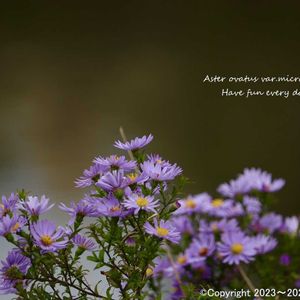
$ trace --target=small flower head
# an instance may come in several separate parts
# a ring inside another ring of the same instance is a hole
[[[116,141],[114,144],[115,147],[126,151],[136,151],[136,150],[144,148],[147,145],[153,140],[153,136],[150,134],[149,136],[137,137],[134,139],[124,143],[120,141]]]
[[[257,216],[261,211],[261,207],[262,207],[261,203],[257,198],[248,196],[246,194],[243,199],[243,205],[245,206],[246,212],[250,215]]]
[[[100,199],[96,202],[94,206],[97,212],[98,216],[117,217],[121,217],[125,216],[132,211],[125,211],[124,208],[116,198],[112,195],[109,196],[101,199]]]
[[[291,263],[291,259],[290,255],[289,255],[286,253],[285,253],[281,255],[279,259],[279,263],[283,266],[289,266]]]
[[[194,196],[190,196],[183,200],[179,200],[178,203],[179,207],[174,213],[175,215],[184,214],[190,214],[198,212],[203,212],[206,207],[212,198],[206,193],[202,193]]]
[[[94,164],[88,169],[84,170],[83,174],[80,178],[76,179],[75,183],[76,187],[81,188],[83,188],[91,186],[95,184],[99,179],[105,170],[102,166],[98,164]]]
[[[156,212],[155,208],[158,206],[159,206],[159,200],[154,200],[154,197],[150,196],[145,196],[134,194],[131,195],[127,197],[129,198],[125,200],[123,204],[127,209],[134,209],[134,213],[136,214],[141,210]]]
[[[277,242],[276,239],[270,236],[262,234],[260,234],[252,238],[253,239],[254,247],[258,255],[259,254],[264,254],[271,251],[277,246]]]
[[[283,226],[283,231],[286,232],[291,235],[296,235],[298,231],[299,227],[299,218],[295,216],[291,216],[293,217],[289,217],[285,218]]]
[[[16,194],[12,193],[9,197],[6,197],[4,194],[2,197],[2,203],[0,203],[0,218],[4,216],[8,213],[10,212],[14,212],[17,208],[17,203],[19,200],[18,196]]]
[[[31,228],[31,233],[33,237],[35,243],[39,248],[43,250],[43,252],[55,252],[66,247],[68,243],[68,242],[65,238],[64,240],[65,235],[64,231],[61,227],[57,229],[55,224],[53,222],[46,220],[42,220],[35,223],[33,224]]]
[[[272,234],[273,233],[281,228],[283,223],[282,216],[274,213],[268,213],[261,217],[255,225],[258,230],[261,231]]]
[[[128,180],[127,179],[124,175],[124,171],[122,170],[113,170],[115,171],[108,172],[100,178],[96,185],[101,188],[105,191],[110,192],[116,191],[117,189],[121,189],[125,188],[128,184]]]
[[[168,240],[174,243],[179,243],[180,239],[180,234],[172,224],[170,221],[166,221],[162,220],[158,221],[157,219],[154,219],[154,226],[153,226],[148,222],[145,223],[144,227],[147,233],[151,235],[154,235],[160,238]]]
[[[76,234],[72,240],[73,243],[80,248],[86,250],[90,250],[90,251],[95,249],[96,247],[96,245],[93,240],[85,237],[79,234]]]
[[[9,253],[5,261],[2,261],[2,266],[0,270],[0,292],[5,294],[10,293],[15,293],[16,289],[15,288],[17,284],[23,283],[23,279],[31,265],[30,259],[21,254],[19,251],[13,250],[9,252]]]
[[[22,228],[26,223],[27,222],[25,218],[21,216],[15,215],[12,216],[12,217],[9,215],[5,215],[0,221],[0,235],[3,236],[4,236],[11,233],[15,233],[21,230]]]
[[[20,203],[19,208],[25,210],[29,215],[34,216],[38,216],[50,210],[54,205],[55,204],[48,205],[50,200],[43,195],[39,201],[39,198],[36,196],[29,196],[25,201]]]
[[[239,231],[240,232],[234,232],[226,233],[222,234],[221,241],[222,242],[218,242],[218,251],[224,263],[233,264],[238,264],[242,262],[247,263],[254,259],[256,253],[252,239],[246,236],[243,232]]]
[[[105,170],[105,172],[110,171],[121,169],[123,169],[125,171],[130,171],[136,168],[136,162],[134,161],[127,161],[124,156],[111,155],[111,156],[105,158],[101,157],[101,156],[94,159],[94,163],[100,166],[100,170],[101,169]]]
[[[154,163],[150,161],[145,161],[141,166],[142,170],[145,175],[146,176],[155,181],[168,181],[172,180],[177,176],[182,173],[182,169],[175,164],[171,165],[171,164],[164,166],[158,163]]]

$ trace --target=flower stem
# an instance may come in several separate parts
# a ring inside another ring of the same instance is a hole
[[[248,286],[249,288],[252,292],[253,293],[255,293],[255,287],[253,283],[246,273],[243,267],[239,264],[238,266],[237,264],[237,269],[238,269],[242,277]],[[256,298],[260,300],[262,299],[260,298]]]

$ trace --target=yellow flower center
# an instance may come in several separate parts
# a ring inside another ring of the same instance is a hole
[[[140,197],[138,197],[136,201],[136,204],[140,207],[146,207],[149,203],[149,202],[146,198]]]
[[[199,254],[200,256],[204,256],[207,255],[208,251],[208,248],[207,247],[203,247],[199,249]]]
[[[222,206],[224,202],[222,199],[214,199],[211,204],[212,204],[212,206],[217,208],[218,207]]]
[[[50,246],[53,242],[52,238],[48,235],[45,235],[41,236],[41,242],[46,246]]]
[[[192,199],[188,199],[185,201],[185,205],[188,209],[189,208],[193,209],[196,208],[196,202]]]
[[[20,227],[20,225],[18,221],[12,228],[12,232],[16,232]]]
[[[120,210],[120,206],[113,206],[110,210],[113,212],[121,211]]]
[[[180,264],[185,264],[187,260],[186,256],[182,255],[177,258],[177,262]]]
[[[4,209],[5,207],[1,202],[0,207],[0,208]]]
[[[146,276],[148,277],[152,275],[153,273],[153,269],[149,267],[146,269]]]
[[[168,235],[169,234],[169,230],[165,228],[159,227],[157,227],[156,231],[159,236],[164,237]]]
[[[162,160],[161,159],[157,159],[156,162],[156,163],[161,164],[162,164]]]
[[[139,175],[135,173],[131,173],[126,176],[132,181],[134,181],[138,176]]]
[[[232,243],[231,250],[233,254],[240,254],[243,250],[244,248],[242,244],[238,243],[234,243],[233,245]]]

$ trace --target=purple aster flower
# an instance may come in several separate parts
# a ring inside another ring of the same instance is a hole
[[[239,194],[244,194],[248,193],[253,190],[257,190],[263,192],[274,192],[280,190],[284,186],[285,182],[283,179],[278,179],[272,180],[272,175],[260,169],[250,168],[252,169],[245,169],[243,174],[239,175],[237,179],[232,180],[228,183],[221,184],[218,189],[221,194],[228,197],[233,197]]]
[[[72,240],[75,245],[82,249],[86,250],[90,250],[90,251],[95,249],[96,247],[96,245],[93,240],[85,237],[79,234],[76,234]]]
[[[95,207],[91,204],[87,198],[85,198],[81,200],[76,204],[73,202],[70,203],[70,207],[68,207],[63,203],[60,204],[59,207],[61,210],[66,212],[67,213],[71,216],[71,220],[69,221],[69,225],[73,224],[77,216],[78,215],[83,217],[86,216],[92,217],[97,216]]]
[[[50,210],[54,205],[54,204],[48,206],[49,202],[49,199],[44,196],[46,195],[43,195],[39,201],[39,198],[36,196],[29,196],[27,200],[26,198],[26,201],[20,203],[18,207],[21,209],[23,209],[27,212],[32,216],[38,216]]]
[[[153,270],[153,276],[156,278],[160,276],[173,277],[174,275],[174,269],[169,259],[166,257],[160,258],[162,257],[157,257],[154,262],[155,264],[155,266]]]
[[[243,199],[243,204],[245,207],[248,214],[256,216],[261,212],[261,207],[262,207],[261,203],[257,198],[248,196],[246,194]]]
[[[0,205],[0,218],[4,216],[8,213],[10,212],[14,212],[17,208],[17,202],[19,201],[19,197],[15,194],[13,193],[8,197],[7,198],[4,194],[2,197],[2,202]]]
[[[100,156],[100,157],[95,158],[93,162],[101,166],[101,169],[105,170],[105,172],[112,170],[115,170],[122,169],[125,171],[130,171],[136,168],[136,162],[134,161],[127,161],[125,157],[126,156],[122,156],[112,155],[111,156],[104,158]]]
[[[0,293],[4,294],[15,293],[16,289],[15,288],[17,284],[23,283],[23,279],[31,265],[30,259],[24,256],[18,251],[13,250],[9,252],[9,253],[5,261],[2,261],[2,266],[0,270]]]
[[[95,209],[97,210],[98,216],[117,217],[123,217],[127,215],[132,211],[125,211],[124,208],[116,198],[112,195],[111,195],[106,198],[104,198],[98,199],[97,203],[95,203]]]
[[[174,213],[174,215],[185,214],[191,214],[197,212],[204,212],[206,208],[209,204],[211,200],[211,197],[206,193],[202,193],[194,196],[190,196],[183,200],[179,200],[178,203],[179,207]]]
[[[221,238],[221,242],[218,242],[218,251],[224,263],[233,264],[238,264],[242,262],[247,263],[253,260],[256,253],[255,249],[254,244],[251,238],[246,236],[243,232],[239,231],[240,232],[231,232],[222,234]]]
[[[275,238],[262,234],[260,234],[252,238],[254,243],[254,247],[258,255],[259,254],[264,254],[271,251],[277,246],[277,242]]]
[[[207,202],[204,209],[209,215],[217,217],[221,217],[228,218],[238,216],[243,214],[243,209],[240,203],[236,203],[232,200],[224,200],[220,198]]]
[[[204,260],[209,256],[212,255],[215,250],[215,242],[214,235],[210,234],[200,234],[199,236],[193,239],[193,240],[186,251],[186,255],[188,258],[188,262],[195,267],[200,263],[201,266]]]
[[[286,254],[282,254],[279,259],[279,263],[283,266],[289,266],[291,263],[291,258],[288,254],[284,253]]]
[[[136,151],[136,150],[144,148],[147,145],[153,140],[153,136],[150,134],[149,136],[137,137],[134,139],[128,142],[122,143],[124,142],[118,141],[117,140],[114,144],[115,147],[126,151]]]
[[[145,174],[141,174],[134,172],[132,173],[130,173],[126,175],[127,180],[127,184],[130,185],[137,184],[141,184],[147,181],[148,179],[148,178]]]
[[[292,235],[296,235],[299,228],[299,218],[295,216],[291,216],[293,217],[289,217],[285,218],[283,226],[283,232],[287,232],[287,233]]]
[[[266,214],[258,220],[254,226],[258,231],[263,231],[271,234],[280,229],[283,223],[282,218],[282,216],[274,213],[270,213]]]
[[[13,215],[12,217],[9,215],[5,215],[0,221],[0,236],[4,236],[11,233],[15,233],[21,230],[24,225],[25,225],[27,221],[23,216]]]
[[[35,244],[44,252],[55,252],[66,247],[68,243],[68,240],[64,239],[65,235],[64,231],[61,227],[57,229],[55,223],[52,222],[47,220],[42,220],[35,223],[33,224],[30,230],[34,240]]]
[[[96,184],[99,187],[108,192],[118,190],[116,189],[121,189],[125,188],[128,184],[128,180],[127,179],[124,175],[124,171],[122,170],[114,170],[116,171],[109,172],[102,176]]]
[[[202,220],[200,221],[199,232],[205,234],[228,232],[235,232],[240,231],[240,229],[238,223],[236,219],[222,219],[219,221],[212,221],[208,223],[206,221]]]
[[[171,219],[172,224],[175,226],[176,230],[183,234],[185,233],[188,234],[193,234],[194,231],[193,228],[192,224],[190,220],[187,216],[183,216],[177,216]]]
[[[157,213],[156,212],[155,208],[159,206],[159,200],[154,200],[154,197],[150,196],[142,196],[135,194],[133,194],[127,197],[129,198],[127,199],[123,202],[123,205],[128,209],[134,209],[134,213],[137,214],[140,210],[151,211],[155,213]]]
[[[165,239],[170,241],[174,243],[179,243],[180,239],[180,234],[172,224],[170,221],[166,221],[162,220],[158,221],[157,219],[154,219],[154,226],[153,226],[148,222],[146,222],[144,226],[145,230],[148,234],[157,236],[157,237]]]
[[[160,155],[156,154],[149,154],[151,155],[147,155],[148,161],[149,161],[155,164],[159,164],[163,167],[170,167],[171,165],[171,163],[170,162],[163,159]]]
[[[93,185],[99,180],[100,176],[104,173],[105,169],[100,165],[98,164],[94,164],[88,169],[84,170],[83,175],[79,178],[75,180],[75,183],[76,187],[81,188],[83,188],[88,187]]]
[[[145,161],[141,166],[143,173],[147,176],[153,180],[158,181],[167,181],[172,180],[177,176],[182,173],[182,169],[175,164],[166,166],[162,166],[162,165],[158,163],[154,163],[150,161]]]

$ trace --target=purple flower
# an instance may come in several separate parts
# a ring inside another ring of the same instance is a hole
[[[254,259],[256,253],[255,249],[254,244],[251,238],[246,236],[243,232],[239,231],[240,232],[231,232],[222,234],[221,238],[221,242],[218,242],[218,251],[224,263],[233,264],[238,264],[242,262],[247,263]]]
[[[131,211],[125,211],[123,207],[117,199],[112,195],[111,195],[106,198],[98,199],[97,203],[95,203],[95,209],[97,210],[98,216],[117,217],[122,217],[127,215]]]
[[[272,175],[260,169],[250,168],[252,169],[245,169],[243,174],[239,175],[237,179],[232,180],[228,183],[221,184],[218,189],[218,192],[225,196],[230,197],[234,197],[239,194],[245,194],[250,192],[253,190],[257,190],[263,192],[274,192],[280,190],[284,186],[285,182],[283,179],[278,179],[272,180]]]
[[[291,216],[293,217],[289,217],[285,218],[284,224],[283,227],[283,231],[288,233],[292,235],[296,235],[297,232],[299,227],[299,218],[295,216]]]
[[[222,219],[219,221],[212,221],[209,223],[205,222],[207,221],[201,220],[200,223],[199,232],[202,233],[206,234],[224,232],[235,232],[240,231],[240,229],[238,223],[236,219]]]
[[[258,220],[258,223],[254,225],[256,225],[259,231],[263,231],[271,234],[275,232],[276,230],[280,229],[283,223],[282,218],[282,216],[274,213],[269,213],[267,214],[266,214]]]
[[[142,196],[135,194],[133,194],[127,197],[129,198],[127,199],[123,202],[123,205],[128,209],[134,209],[134,213],[137,214],[140,210],[151,211],[155,213],[156,213],[155,207],[159,206],[159,200],[154,200],[154,197],[150,196]]]
[[[73,224],[77,216],[78,215],[83,217],[86,216],[92,217],[97,215],[95,207],[88,201],[89,200],[85,198],[81,200],[76,204],[73,202],[70,203],[70,207],[68,207],[63,203],[60,204],[59,207],[62,211],[64,211],[70,215],[71,216],[71,220],[69,221],[69,225]]]
[[[179,207],[174,213],[175,215],[184,214],[191,214],[197,212],[203,212],[211,200],[211,197],[206,193],[202,193],[194,196],[190,196],[183,200],[178,200]]]
[[[175,164],[166,166],[162,166],[162,165],[158,163],[154,163],[150,161],[145,161],[141,166],[143,173],[147,176],[153,180],[158,181],[167,181],[172,180],[177,176],[182,173],[182,169]]]
[[[66,247],[68,243],[67,239],[63,239],[65,236],[64,230],[61,228],[57,229],[55,224],[53,222],[46,220],[42,220],[35,223],[33,224],[31,228],[31,233],[33,237],[35,243],[39,248],[43,250],[43,252],[55,252]]]
[[[217,217],[222,217],[227,218],[239,216],[243,214],[243,209],[240,203],[236,203],[232,200],[224,200],[220,198],[218,198],[213,200],[206,203],[204,209],[209,215]]]
[[[260,254],[264,254],[271,251],[277,246],[277,242],[275,238],[262,234],[260,234],[252,238],[254,243],[254,247],[257,253]]]
[[[175,226],[176,230],[183,234],[185,233],[189,234],[193,234],[193,228],[192,224],[190,220],[187,216],[183,216],[183,215],[181,216],[177,216],[171,219],[173,226]]]
[[[256,216],[261,212],[261,203],[257,198],[248,196],[246,194],[243,199],[243,204],[245,207],[248,214]]]
[[[15,293],[16,289],[15,288],[18,283],[23,283],[23,279],[31,265],[30,259],[24,256],[19,252],[15,250],[9,251],[9,253],[5,261],[2,261],[2,266],[0,270],[0,293],[3,294]]]
[[[153,136],[150,134],[149,136],[137,137],[134,139],[128,142],[122,143],[124,142],[118,141],[117,140],[114,144],[115,147],[123,150],[130,151],[135,151],[139,149],[143,148],[147,145],[153,140]]]
[[[144,226],[145,230],[148,234],[157,236],[157,237],[165,239],[170,241],[174,243],[179,243],[180,239],[180,234],[172,224],[170,221],[166,221],[162,220],[158,221],[157,219],[154,219],[154,226],[153,226],[148,222],[146,222]]]
[[[187,261],[195,267],[198,263],[202,264],[205,259],[209,256],[212,255],[215,250],[215,240],[213,235],[211,234],[200,234],[199,236],[193,239],[192,243],[191,243],[186,251],[186,254],[188,258]]]
[[[39,201],[39,198],[36,196],[29,196],[28,199],[27,198],[25,202],[21,202],[19,205],[19,209],[23,209],[27,212],[32,216],[38,216],[50,210],[54,205],[54,204],[48,206],[49,200],[48,198],[47,198],[43,195]]]
[[[289,266],[291,263],[291,258],[288,254],[284,253],[286,254],[282,254],[279,259],[279,263],[283,266]]]
[[[0,236],[4,236],[11,233],[15,233],[21,230],[21,229],[26,223],[27,222],[25,218],[21,216],[15,215],[11,217],[10,215],[5,215],[0,221]]]
[[[128,185],[128,181],[126,177],[124,175],[124,171],[122,170],[114,170],[116,171],[109,172],[102,176],[96,184],[99,187],[108,192],[117,190],[118,189],[122,189]]]
[[[102,166],[98,164],[94,164],[88,169],[84,170],[83,174],[80,178],[76,179],[75,183],[76,187],[81,188],[83,188],[91,186],[97,182],[105,170]]]
[[[7,198],[4,194],[2,197],[2,202],[0,205],[0,218],[4,216],[8,213],[10,212],[14,212],[16,209],[17,203],[19,200],[18,196],[13,193],[8,197]]]
[[[94,159],[94,163],[99,165],[101,170],[102,169],[106,171],[104,172],[106,172],[110,170],[115,170],[122,169],[125,171],[130,171],[136,168],[136,162],[134,161],[127,161],[124,156],[111,155],[111,156],[105,158],[101,157],[101,156]]]
[[[76,234],[72,240],[73,243],[80,248],[86,250],[90,250],[90,251],[95,249],[96,247],[96,245],[93,240],[85,237],[79,234]]]

